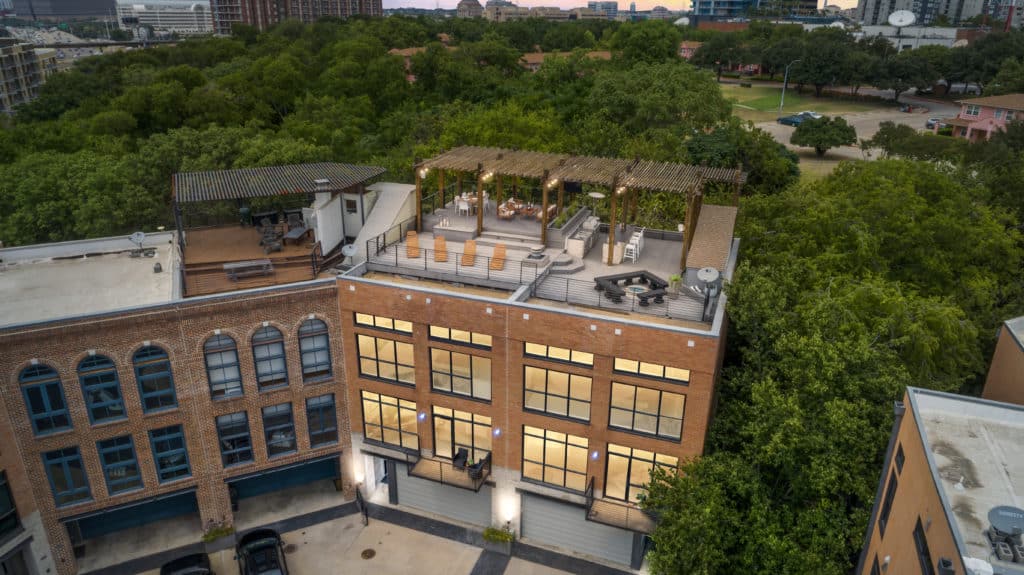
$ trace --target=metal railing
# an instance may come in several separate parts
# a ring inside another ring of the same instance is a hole
[[[617,297],[609,297],[605,291],[597,290],[594,281],[578,280],[559,275],[547,274],[532,285],[532,296],[542,299],[623,312],[637,313],[683,320],[701,321],[704,316],[705,296],[693,293],[690,289],[684,286],[677,292],[664,295],[662,304],[650,299],[647,306],[641,305],[641,299],[629,294]]]
[[[317,240],[311,253],[311,259],[312,277],[315,279],[319,272],[323,261],[323,252],[321,243]]]
[[[591,477],[585,492],[585,518],[589,521],[626,529],[635,532],[648,534],[652,532],[655,526],[655,518],[639,507],[628,503],[595,497],[595,478]]]
[[[357,484],[355,487],[355,501],[357,510],[361,513],[364,526],[368,526],[369,518],[369,509],[362,493],[361,487]]]
[[[470,464],[463,467],[456,467],[452,461],[446,459],[421,457],[417,454],[406,454],[407,471],[409,475],[440,483],[478,492],[491,474],[491,456],[489,452],[483,459],[474,464]]]
[[[368,261],[374,254],[380,254],[389,247],[403,241],[408,231],[415,229],[416,221],[416,217],[411,217],[390,228],[384,232],[367,240],[366,247],[366,254]]]

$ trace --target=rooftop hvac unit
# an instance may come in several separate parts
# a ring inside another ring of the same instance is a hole
[[[951,559],[943,557],[944,558],[940,558],[938,563],[937,568],[938,575],[957,575],[955,567],[953,562]]]

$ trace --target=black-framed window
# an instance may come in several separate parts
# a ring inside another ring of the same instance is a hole
[[[895,461],[897,472],[901,473],[905,462],[905,453],[900,442],[895,457]]]
[[[243,395],[243,389],[238,357],[237,346],[234,339],[226,335],[213,335],[204,344],[204,355],[211,395],[212,399],[218,399]]]
[[[437,348],[430,348],[431,354],[431,369],[432,389],[486,400],[491,400],[491,359]]]
[[[262,408],[264,433],[268,456],[270,458],[294,452],[297,448],[292,407],[291,403],[284,403]]]
[[[636,503],[647,490],[646,486],[650,483],[650,473],[656,467],[660,467],[670,470],[678,469],[678,458],[649,451],[612,444],[608,444],[604,490],[605,497]]]
[[[492,419],[486,416],[433,405],[434,451],[437,457],[452,459],[461,447],[469,451],[469,462],[475,462],[484,458],[491,452],[492,446],[491,429]]]
[[[918,516],[913,533],[915,548],[918,557],[922,575],[935,575],[935,571],[934,564],[931,557],[927,539],[922,524],[920,517]]]
[[[586,421],[590,421],[590,407],[592,388],[592,378],[575,374],[531,366],[524,366],[524,409]]]
[[[524,355],[534,357],[577,364],[582,366],[593,367],[594,354],[577,350],[529,342],[524,342]]]
[[[56,506],[60,507],[91,500],[92,498],[84,464],[77,446],[72,446],[47,452],[42,455],[44,465],[54,497]]]
[[[523,426],[523,451],[522,470],[523,478],[550,484],[580,492],[585,491],[589,442],[587,438],[529,426]]]
[[[4,471],[0,471],[0,541],[4,540],[6,536],[18,530],[21,526],[14,500]]]
[[[360,374],[364,377],[374,378],[396,383],[415,385],[415,374],[413,345],[409,343],[399,342],[383,338],[359,334],[357,338]]]
[[[614,371],[616,372],[645,377],[660,379],[670,382],[688,384],[690,379],[690,370],[652,363],[616,357],[614,360]]]
[[[680,440],[685,404],[685,395],[621,383],[612,382],[609,426],[669,439]]]
[[[308,319],[302,323],[298,331],[303,377],[304,382],[311,382],[329,378],[332,374],[332,368],[328,328],[324,321],[317,319]]]
[[[408,321],[395,319],[388,317],[356,312],[354,316],[355,325],[408,334],[413,334],[413,324]]]
[[[111,496],[124,492],[142,488],[143,482],[135,451],[133,439],[130,435],[126,435],[97,442],[97,449],[103,469],[108,492]]]
[[[181,425],[173,425],[162,428],[150,430],[149,435],[159,483],[164,483],[191,476],[191,472],[185,439]]]
[[[884,537],[886,528],[889,518],[898,484],[896,471],[894,469],[891,474],[889,482],[886,489],[879,515],[878,524],[881,537]]]
[[[336,412],[335,398],[334,394],[325,394],[315,397],[307,398],[306,402],[307,424],[311,448],[312,447],[334,443],[338,441],[337,417]]]
[[[152,412],[172,408],[177,406],[173,377],[168,354],[164,349],[156,346],[147,346],[140,349],[133,354],[133,365],[144,412]]]
[[[98,355],[93,355],[84,359],[79,363],[78,370],[79,377],[90,420],[95,423],[119,419],[127,417],[124,404],[118,375],[114,362],[106,356]]]
[[[366,439],[392,445],[411,450],[419,450],[417,420],[417,407],[415,402],[362,390],[361,394],[364,426],[364,435]]]
[[[877,554],[876,554],[873,559],[870,575],[881,575],[881,572]]]
[[[492,349],[492,336],[487,334],[455,329],[442,326],[430,325],[429,334],[430,339],[444,341],[487,349]]]
[[[253,461],[253,450],[247,413],[243,411],[216,417],[216,424],[223,466],[227,467]]]
[[[19,375],[19,382],[22,386],[23,393],[29,417],[36,435],[44,435],[71,428],[72,424],[59,375],[52,367],[44,364],[38,364],[23,369]]]
[[[285,386],[288,384],[288,379],[283,334],[273,326],[263,326],[252,335],[252,346],[257,384],[261,390]]]

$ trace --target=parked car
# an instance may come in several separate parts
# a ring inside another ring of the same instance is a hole
[[[822,117],[822,116],[823,115],[813,111],[802,111],[797,114],[800,115],[807,116],[814,119],[818,119]]]
[[[792,126],[797,126],[809,119],[814,119],[816,118],[806,112],[802,112],[794,115],[779,117],[777,120],[780,124]]]
[[[241,575],[288,575],[288,570],[284,554],[283,543],[279,534],[271,529],[258,529],[244,535],[236,546],[236,555]]]
[[[163,565],[160,569],[160,575],[215,575],[211,568],[210,562],[207,554],[191,554],[171,561]]]
[[[931,130],[937,128],[935,127],[941,128],[945,126],[941,118],[928,118],[925,124],[925,128]]]

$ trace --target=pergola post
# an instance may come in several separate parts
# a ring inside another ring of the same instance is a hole
[[[702,186],[703,178],[699,183],[691,189],[687,191],[687,200],[686,215],[684,219],[683,244],[680,262],[681,273],[685,273],[687,265],[687,260],[688,252],[692,242],[698,220],[702,202]]]
[[[496,177],[496,182],[495,199],[496,205],[501,204],[503,200],[503,177],[500,173]]]
[[[446,206],[445,195],[445,172],[442,168],[438,173],[438,187],[441,206],[440,206],[443,210]]]
[[[482,235],[483,227],[483,178],[484,176],[482,164],[478,164],[477,173],[477,183],[476,196],[477,200],[476,204],[477,212],[477,226],[476,233],[478,237],[481,233]]]
[[[612,180],[610,206],[610,221],[608,231],[608,244],[607,265],[613,265],[616,233],[615,227],[616,225],[616,217],[617,205],[616,198],[617,194],[616,192],[618,176]]]
[[[415,174],[415,182],[416,204],[417,208],[416,217],[416,232],[422,232],[422,191],[421,187],[422,181],[422,170],[419,163],[417,163],[414,168]]]
[[[460,170],[457,173],[457,177],[456,196],[461,197],[463,190],[463,174]]]
[[[562,212],[564,204],[564,192],[565,190],[564,181],[559,180],[558,184],[558,188],[557,205],[556,214],[560,215]]]
[[[542,214],[541,221],[542,225],[541,236],[541,243],[546,246],[548,221],[549,189],[550,186],[548,181],[549,171],[545,169],[542,180]]]

